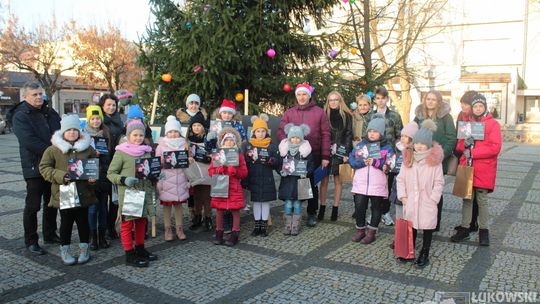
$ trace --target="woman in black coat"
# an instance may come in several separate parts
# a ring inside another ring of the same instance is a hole
[[[319,210],[318,217],[319,221],[324,219],[327,192],[330,174],[334,180],[334,200],[331,217],[331,221],[336,221],[338,216],[338,209],[341,197],[342,187],[342,182],[339,175],[339,166],[348,161],[348,156],[352,148],[353,135],[352,126],[352,119],[349,109],[340,93],[336,91],[332,91],[328,96],[324,109],[327,114],[330,123],[331,139],[331,157],[328,175],[322,179],[320,187],[320,200],[321,204]]]

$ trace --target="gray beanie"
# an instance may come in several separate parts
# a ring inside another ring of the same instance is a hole
[[[432,141],[433,133],[436,131],[437,127],[435,123],[431,119],[427,119],[422,122],[421,127],[416,133],[413,139],[413,144],[420,143],[424,144],[429,147],[427,148],[432,148],[433,144],[433,139]]]
[[[196,102],[200,107],[201,103],[200,98],[197,94],[191,94],[187,97],[186,102],[186,106],[187,106],[192,102]]]
[[[369,123],[368,122],[367,130],[374,130],[378,132],[384,137],[385,135],[385,119],[383,115],[379,113],[375,113],[372,117]]]
[[[291,123],[290,123],[286,125],[284,129],[288,139],[290,139],[293,137],[299,137],[300,139],[304,140],[306,136],[310,133],[310,129],[308,125],[304,124],[297,126]]]
[[[79,116],[75,114],[65,114],[62,116],[61,123],[61,128],[60,130],[63,135],[67,130],[72,129],[76,129],[80,131],[80,127],[81,123],[80,122]]]

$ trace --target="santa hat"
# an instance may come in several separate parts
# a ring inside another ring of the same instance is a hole
[[[305,92],[310,98],[311,96],[311,87],[310,85],[306,83],[302,83],[297,85],[295,91],[295,95],[296,95],[300,92]]]
[[[236,104],[233,102],[227,99],[224,99],[222,102],[221,107],[220,105],[219,113],[225,112],[229,112],[233,114],[233,115],[236,114]]]
[[[170,131],[176,131],[182,135],[181,128],[180,122],[173,116],[171,115],[167,117],[167,121],[165,124],[165,134],[166,134]]]

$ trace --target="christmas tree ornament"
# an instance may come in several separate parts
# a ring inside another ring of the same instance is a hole
[[[163,81],[167,83],[171,82],[172,81],[172,77],[171,73],[165,73],[167,74],[162,74],[161,78],[162,80]]]
[[[273,48],[269,48],[266,53],[267,56],[271,58],[274,58],[276,54],[276,52]]]
[[[358,50],[356,48],[352,48],[351,51],[352,54],[355,55],[356,55]]]
[[[287,83],[285,83],[283,87],[283,91],[286,93],[289,93],[291,90],[291,86]]]
[[[355,3],[355,0],[349,0],[350,3],[353,4]]]
[[[201,73],[203,71],[203,67],[201,65],[197,65],[193,67],[193,72],[196,74]]]
[[[203,7],[203,9],[205,12],[209,10],[211,7],[209,4],[205,4]]]
[[[372,98],[376,95],[371,91],[369,91],[365,94],[371,98]]]
[[[186,30],[191,30],[192,26],[192,25],[189,21],[187,22],[186,22],[185,26]]]
[[[311,26],[310,28],[309,24],[305,24],[303,28],[303,32],[307,34],[311,31]]]
[[[349,0],[343,0],[343,3],[345,3],[349,2]]]
[[[314,87],[310,85],[309,91],[310,89],[310,91],[312,95],[315,89]]]
[[[236,93],[235,96],[235,100],[238,102],[242,102],[244,98],[244,95],[241,93]]]
[[[337,56],[337,51],[333,49],[329,52],[329,56],[333,59]]]

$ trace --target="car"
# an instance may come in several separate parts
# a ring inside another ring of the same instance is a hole
[[[5,134],[6,132],[7,127],[7,123],[5,119],[4,118],[0,116],[0,134]]]

